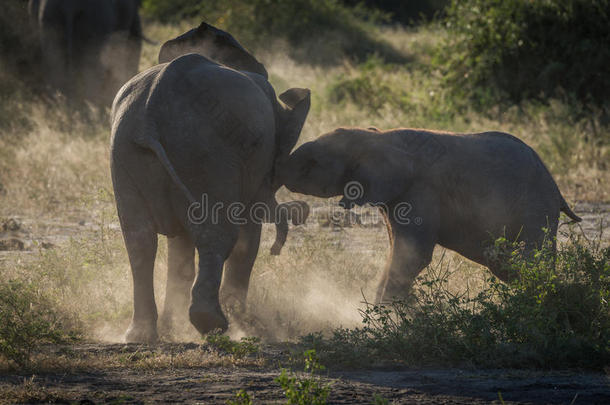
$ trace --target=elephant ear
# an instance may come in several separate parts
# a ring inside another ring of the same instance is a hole
[[[292,148],[296,145],[310,108],[311,102],[311,94],[309,89],[299,88],[292,88],[279,95],[279,99],[285,104],[286,108],[281,112],[279,133],[278,154],[279,157],[288,157]]]
[[[415,175],[413,156],[402,149],[387,145],[382,147],[371,147],[360,156],[355,164],[347,170],[345,178],[358,183],[352,184],[348,181],[344,189],[344,196],[341,201],[342,205],[363,205],[367,203],[374,205],[385,204],[393,202],[410,187]]]
[[[230,34],[204,22],[202,22],[199,27],[193,29],[163,44],[159,54],[159,63],[166,63],[182,55],[190,53],[196,53],[236,70],[256,73],[268,79],[268,74],[264,66],[251,54]]]

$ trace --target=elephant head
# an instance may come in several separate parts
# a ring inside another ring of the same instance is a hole
[[[243,48],[239,42],[230,34],[204,22],[202,22],[199,27],[192,29],[185,33],[163,44],[158,57],[159,63],[166,63],[182,55],[190,53],[196,53],[207,57],[219,63],[240,71],[244,71],[256,73],[268,79],[268,74],[265,68],[256,58]]]
[[[413,156],[398,147],[379,142],[377,137],[381,136],[378,130],[350,129],[339,128],[299,147],[282,165],[281,174],[281,182],[291,191],[327,198],[342,195],[341,205],[347,208],[357,205],[372,204],[389,202],[403,190],[409,186],[408,182],[414,177],[413,168]],[[401,171],[405,175],[398,179],[390,174]]]

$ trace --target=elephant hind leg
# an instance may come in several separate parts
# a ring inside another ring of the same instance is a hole
[[[261,224],[257,223],[248,223],[240,227],[238,239],[226,263],[222,283],[222,291],[227,303],[228,309],[235,314],[244,313],[246,306],[246,302],[251,272],[259,249],[261,230]]]
[[[133,317],[125,336],[126,342],[153,342],[157,340],[157,311],[154,294],[153,273],[157,247],[157,229],[148,209],[145,198],[141,194],[133,178],[131,178],[123,165],[113,157],[112,176],[118,215],[132,272],[134,297],[133,304]]]
[[[134,301],[133,318],[124,338],[128,342],[139,342],[150,343],[157,341],[157,311],[154,294],[153,276],[154,264],[157,248],[157,235],[152,227],[143,227],[136,230],[123,226],[123,235],[132,271],[134,295]]]
[[[224,263],[236,243],[238,235],[238,228],[236,224],[223,223],[198,225],[191,233],[199,255],[199,261],[198,270],[191,291],[191,302],[189,308],[189,319],[199,333],[204,334],[216,329],[224,330],[228,329],[228,322],[220,306],[219,295]]]
[[[188,323],[188,311],[190,290],[195,276],[195,266],[194,262],[195,250],[195,246],[188,235],[185,233],[168,239],[168,271],[164,307],[160,322],[161,327],[165,333],[171,332],[174,327],[180,327]]]

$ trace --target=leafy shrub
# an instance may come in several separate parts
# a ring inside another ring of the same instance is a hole
[[[67,329],[62,319],[54,309],[52,303],[41,294],[33,285],[18,281],[0,282],[0,355],[22,367],[28,366],[32,353],[40,344],[49,343],[65,343],[76,338],[75,332]]]
[[[235,395],[234,399],[228,400],[227,403],[229,405],[252,405],[253,402],[250,396],[245,390],[241,389]]]
[[[330,393],[330,385],[322,383],[321,379],[315,375],[318,372],[322,371],[326,368],[320,363],[315,350],[306,350],[303,354],[305,365],[304,371],[308,374],[308,378],[300,378],[296,375],[287,371],[286,369],[282,369],[280,376],[275,379],[281,386],[287,399],[287,404],[298,405],[319,405],[326,404],[328,396]]]
[[[538,1],[516,0],[453,0],[448,10],[447,25],[449,31],[448,40],[441,50],[438,58],[446,68],[450,85],[458,96],[470,98],[476,101],[480,107],[485,107],[490,102],[503,101],[518,102],[524,99],[546,98],[559,96],[595,106],[607,106],[610,92],[610,78],[607,73],[610,56],[610,2],[606,0],[554,0]]]
[[[364,327],[353,330],[340,329],[328,340],[312,335],[304,339],[303,344],[313,344],[331,361],[351,365],[359,365],[378,359],[398,360],[412,364],[459,364],[465,362],[494,367],[578,367],[600,369],[610,362],[610,249],[573,237],[570,243],[560,250],[555,259],[549,243],[526,259],[521,253],[522,247],[501,239],[497,241],[495,249],[508,256],[506,270],[518,273],[519,277],[508,286],[491,277],[485,289],[472,297],[468,291],[456,295],[446,287],[450,271],[443,264],[429,270],[409,299],[378,305],[369,305],[362,311]]]
[[[386,43],[377,39],[371,33],[373,26],[369,23],[386,19],[384,14],[360,5],[349,7],[339,0],[296,0],[292,1],[276,0],[219,0],[202,2],[198,0],[144,0],[143,9],[149,16],[164,21],[177,21],[200,18],[227,30],[236,36],[250,48],[269,47],[270,40],[285,39],[293,46],[288,49],[292,56],[300,60],[315,63],[336,62],[345,55],[361,60],[370,54],[376,52],[392,60],[401,60],[401,56]]]

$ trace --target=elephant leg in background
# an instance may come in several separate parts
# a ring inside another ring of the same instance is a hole
[[[249,222],[240,227],[238,240],[233,249],[226,263],[222,283],[222,293],[225,298],[226,306],[232,314],[240,315],[245,312],[247,296],[251,272],[259,249],[261,232],[261,223]]]
[[[104,85],[99,96],[100,101],[107,105],[111,105],[117,91],[130,79],[137,74],[141,50],[141,43],[129,37],[127,32],[117,32],[110,36],[100,51],[97,63],[92,65],[99,67],[98,71],[94,73],[98,76],[97,82],[89,80],[90,86],[99,83]],[[99,80],[100,76],[104,80]]]
[[[165,333],[170,333],[173,329],[188,322],[188,313],[190,289],[191,289],[195,275],[195,247],[189,236],[185,233],[168,239],[168,269],[166,291],[164,308],[160,321],[160,326]]]
[[[189,308],[189,319],[199,333],[205,334],[215,329],[226,330],[228,326],[228,322],[221,308],[219,300],[219,294],[224,264],[237,241],[239,230],[238,226],[225,220],[218,223],[208,223],[195,226],[191,231],[199,256],[198,270],[191,291],[191,302]],[[225,203],[225,207],[230,205]]]
[[[109,105],[111,104],[117,89],[113,87],[109,81],[111,75],[106,66],[102,63],[103,51],[103,43],[90,44],[82,45],[83,48],[75,59],[74,66],[77,71],[75,75],[78,88],[75,93],[78,100],[88,100],[101,105]]]
[[[70,61],[71,55],[71,50],[68,42],[66,28],[60,25],[52,24],[44,22],[42,26],[40,32],[43,66],[48,85],[51,91],[59,91],[69,97],[73,91],[73,87],[70,82],[74,79],[74,73],[72,69]]]
[[[386,299],[405,297],[409,292],[416,277],[431,261],[434,248],[437,242],[439,225],[439,213],[438,206],[425,197],[430,195],[429,191],[424,188],[415,187],[401,200],[407,202],[411,205],[411,209],[408,213],[408,222],[398,212],[396,206],[390,206],[386,219],[390,224],[392,234],[391,238],[392,246],[390,261],[384,272],[382,279],[378,287],[375,302],[379,303]],[[419,218],[423,220],[419,223],[414,219]]]

